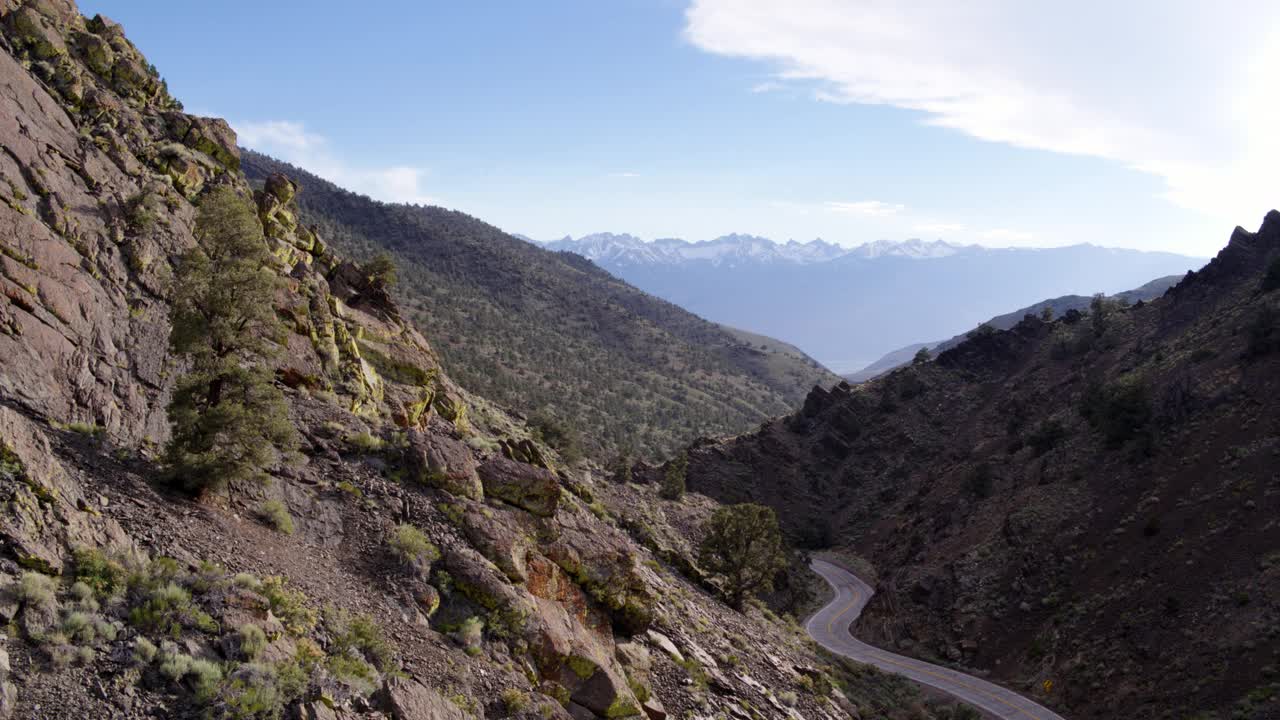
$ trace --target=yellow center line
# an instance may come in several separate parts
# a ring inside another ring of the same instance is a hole
[[[924,674],[967,689],[998,702],[1015,711],[1033,720],[1042,720],[1039,716],[979,687],[947,675],[936,673],[915,665],[898,661],[877,653],[867,652],[872,657],[885,663]],[[853,600],[827,623],[827,633],[834,633],[833,626],[834,622],[856,606],[861,596],[860,591],[853,589]]]

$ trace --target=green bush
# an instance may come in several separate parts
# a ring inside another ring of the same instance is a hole
[[[686,482],[688,459],[686,453],[682,453],[669,461],[664,471],[662,482],[659,489],[659,494],[663,499],[672,500],[677,500],[682,497],[686,489]]]
[[[1045,420],[1027,437],[1026,443],[1033,449],[1035,456],[1041,456],[1058,445],[1067,435],[1066,427],[1058,420]]]
[[[92,548],[78,548],[72,551],[73,558],[74,578],[78,581],[86,584],[98,599],[104,600],[123,591],[127,583],[128,573],[122,564],[106,556],[102,551]]]
[[[286,506],[279,500],[272,499],[263,502],[258,508],[258,512],[263,521],[278,532],[287,535],[293,534],[295,530],[294,521]]]
[[[246,624],[237,629],[237,644],[240,651],[248,660],[255,660],[267,646],[267,640],[265,632],[257,626],[252,624]]]
[[[16,590],[16,597],[24,607],[45,610],[56,608],[56,584],[52,577],[33,571],[26,571],[21,575]]]
[[[528,695],[524,692],[515,688],[509,688],[502,691],[500,697],[507,712],[513,714],[521,712],[528,707],[529,703]]]
[[[1093,429],[1101,433],[1109,447],[1117,448],[1134,439],[1150,439],[1151,427],[1154,413],[1147,385],[1139,379],[1122,379],[1109,384],[1093,383],[1087,388],[1082,401],[1080,412]]]
[[[325,624],[331,638],[330,653],[337,655],[345,655],[362,658],[372,666],[383,672],[390,672],[396,668],[396,657],[394,649],[385,639],[379,626],[372,617],[365,615],[352,616],[346,610],[329,608],[325,614]]]
[[[283,578],[276,576],[270,576],[261,581],[260,592],[269,602],[271,610],[280,620],[290,634],[296,636],[304,635],[314,627],[317,619],[317,612],[307,605],[307,598],[303,592],[287,588]]]
[[[408,524],[399,524],[392,532],[388,540],[388,544],[395,555],[405,564],[421,575],[429,574],[432,563],[439,559],[440,555],[439,551],[418,528]]]
[[[190,593],[176,583],[170,582],[152,590],[143,603],[130,611],[130,623],[143,630],[166,634],[175,638],[181,635],[183,628],[188,627],[204,632],[216,632],[217,624],[209,615],[192,603]]]
[[[483,637],[484,623],[480,618],[473,616],[467,618],[459,627],[454,634],[454,639],[462,646],[469,651],[478,650]]]

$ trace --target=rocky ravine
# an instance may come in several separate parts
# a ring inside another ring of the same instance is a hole
[[[67,0],[0,1],[0,79],[4,110],[0,119],[0,497],[0,619],[7,623],[0,656],[0,717],[295,717],[299,718],[626,717],[945,717],[901,683],[868,670],[827,663],[793,626],[759,610],[735,614],[674,568],[699,578],[682,531],[669,525],[650,489],[607,485],[588,467],[566,468],[511,415],[452,383],[425,339],[357,266],[338,257],[297,216],[295,182],[274,174],[255,192],[240,173],[235,137],[223,121],[186,115],[119,26],[101,16],[86,21]],[[164,408],[180,366],[167,354],[168,298],[175,257],[192,246],[193,201],[213,185],[228,185],[253,200],[286,287],[275,302],[291,331],[277,374],[303,440],[300,463],[277,468],[269,485],[242,486],[198,503],[158,485],[154,458],[167,436]],[[409,564],[396,557],[389,543],[411,525],[426,537]],[[613,518],[640,513],[647,519],[640,544]]]
[[[773,505],[795,538],[814,547],[837,546],[870,561],[878,572],[877,591],[855,633],[873,644],[924,659],[983,671],[1068,717],[1262,717],[1280,695],[1276,672],[1280,649],[1280,526],[1275,522],[1280,479],[1280,213],[1271,211],[1255,234],[1238,228],[1218,257],[1155,300],[1088,316],[1072,312],[1051,323],[1029,316],[1009,330],[978,334],[930,362],[907,367],[856,388],[844,384],[811,393],[802,410],[736,439],[700,444],[689,452],[689,486],[724,501],[758,500]]]

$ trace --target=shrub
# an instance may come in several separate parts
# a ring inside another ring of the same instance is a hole
[[[682,453],[669,461],[665,469],[659,492],[660,497],[669,500],[677,500],[682,497],[686,489],[686,481],[688,460],[686,453]]]
[[[222,680],[223,675],[221,667],[215,662],[204,659],[191,659],[187,675],[197,699],[206,700],[212,697]]]
[[[92,618],[88,614],[76,611],[68,614],[64,619],[62,625],[62,632],[72,643],[83,645],[89,645],[94,642],[96,635]]]
[[[286,506],[281,501],[272,499],[263,502],[258,509],[259,515],[265,523],[282,534],[291,535],[295,530],[293,519]]]
[[[469,651],[473,649],[478,650],[482,639],[484,623],[480,618],[473,616],[466,619],[454,634],[454,639],[462,646]]]
[[[914,365],[924,364],[930,362],[932,359],[932,355],[928,347],[921,347],[916,353],[913,358],[912,363]]]
[[[501,692],[500,696],[505,708],[508,713],[519,713],[528,707],[529,699],[526,693],[516,688],[509,688]]]
[[[378,678],[376,670],[361,658],[339,654],[333,654],[326,660],[325,667],[333,677],[350,686],[362,695],[369,695],[376,687]]]
[[[127,583],[128,573],[122,564],[106,556],[102,551],[92,548],[78,548],[72,551],[75,580],[87,585],[98,599],[106,599],[123,590]]]
[[[366,431],[362,431],[347,438],[347,443],[354,449],[360,452],[367,453],[373,453],[382,450],[385,446],[384,440]]]
[[[239,650],[248,660],[255,660],[267,646],[267,639],[264,631],[256,625],[247,624],[240,627],[237,631],[237,642]]]
[[[205,632],[213,632],[217,630],[217,625],[209,615],[191,603],[190,592],[172,581],[152,590],[145,601],[130,611],[130,623],[141,629],[179,637],[184,627],[189,627]]]
[[[383,636],[381,629],[372,617],[365,615],[351,616],[346,610],[326,608],[325,618],[326,628],[331,636],[330,652],[334,654],[360,657],[382,672],[389,672],[396,667],[395,651]]]
[[[231,720],[247,720],[259,718],[279,718],[287,702],[294,693],[284,690],[284,686],[293,681],[283,682],[277,668],[257,663],[246,663],[237,667],[218,691],[218,706],[221,711],[217,716]]]
[[[1091,427],[1102,434],[1110,448],[1120,447],[1131,440],[1141,438],[1150,439],[1150,426],[1153,416],[1153,409],[1146,384],[1137,379],[1126,379],[1107,384],[1093,383],[1086,389],[1080,411]]]
[[[26,571],[21,576],[18,583],[16,593],[17,598],[25,607],[46,610],[57,608],[56,585],[54,580],[48,576],[34,571]]]
[[[389,545],[393,552],[400,560],[423,576],[429,574],[432,563],[439,559],[440,555],[439,551],[419,529],[409,524],[399,524],[392,532],[388,540]]]
[[[141,665],[150,665],[155,659],[159,649],[145,636],[140,635],[135,638],[132,656],[134,662]]]
[[[994,473],[992,467],[987,463],[981,463],[975,467],[967,477],[966,484],[970,492],[979,499],[989,498],[993,494],[994,486]]]
[[[1026,443],[1033,449],[1035,456],[1041,456],[1058,445],[1067,435],[1066,429],[1059,420],[1045,420],[1027,438]]]
[[[304,635],[314,627],[317,619],[316,611],[308,607],[306,595],[300,591],[288,589],[283,578],[276,576],[272,576],[262,580],[260,592],[269,602],[272,611],[281,621],[287,632],[295,636]]]

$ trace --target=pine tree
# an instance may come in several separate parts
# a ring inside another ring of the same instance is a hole
[[[659,490],[660,497],[669,500],[679,500],[683,495],[686,489],[686,477],[688,460],[686,454],[681,453],[667,464]]]
[[[220,489],[234,481],[264,477],[265,469],[296,446],[296,433],[288,420],[282,392],[273,383],[272,360],[278,356],[284,329],[274,310],[274,296],[282,281],[270,267],[271,255],[252,205],[225,185],[205,194],[196,217],[197,246],[183,256],[178,267],[171,313],[170,350],[188,359],[188,371],[179,379],[168,409],[172,436],[164,454],[171,481],[194,493]]]
[[[703,525],[704,538],[699,549],[699,559],[704,569],[722,578],[727,601],[732,607],[740,609],[748,595],[772,590],[774,575],[785,566],[783,543],[776,516],[772,509],[758,504],[746,503],[719,508]]]

